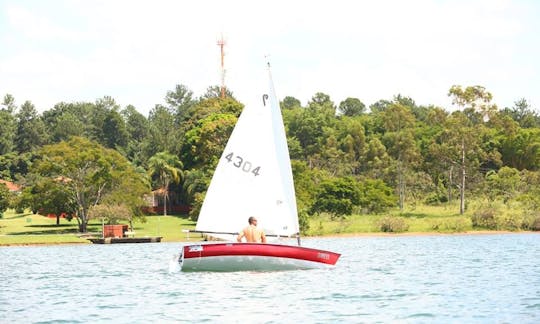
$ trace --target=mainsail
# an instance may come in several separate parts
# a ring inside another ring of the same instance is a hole
[[[197,221],[196,230],[201,232],[226,233],[237,233],[248,224],[247,221],[250,216],[255,216],[258,220],[258,225],[268,235],[290,236],[299,232],[297,211],[293,180],[289,154],[281,112],[273,84],[269,65],[268,68],[269,87],[266,93],[261,93],[260,105],[247,105],[242,112],[219,161],[208,190]],[[214,235],[229,239],[233,236]]]

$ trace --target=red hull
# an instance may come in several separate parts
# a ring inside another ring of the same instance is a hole
[[[229,256],[246,256],[267,257],[286,258],[330,265],[335,265],[339,258],[340,254],[328,251],[321,250],[297,246],[274,244],[252,243],[218,243],[214,244],[193,244],[184,246],[183,251],[183,256],[184,260],[199,258]]]

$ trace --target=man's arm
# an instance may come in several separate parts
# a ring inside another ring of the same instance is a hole
[[[241,242],[243,237],[245,236],[245,235],[244,231],[243,231],[239,233],[237,237],[237,242]]]
[[[266,243],[266,237],[264,231],[261,231],[261,241],[262,243]]]

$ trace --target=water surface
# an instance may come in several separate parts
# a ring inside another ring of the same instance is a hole
[[[71,322],[88,323],[112,322],[121,323],[146,322],[294,323],[363,323],[382,322],[427,323],[493,323],[507,322],[540,323],[540,234],[502,234],[498,235],[462,235],[371,237],[304,239],[303,245],[343,253],[335,269],[276,272],[184,273],[179,271],[172,260],[182,243],[47,246],[39,247],[0,247],[0,322],[43,323]]]

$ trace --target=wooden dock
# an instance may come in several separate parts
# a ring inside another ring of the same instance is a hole
[[[117,238],[110,237],[106,238],[86,238],[89,240],[93,243],[96,244],[108,244],[129,243],[157,243],[161,242],[162,237],[121,237]]]

